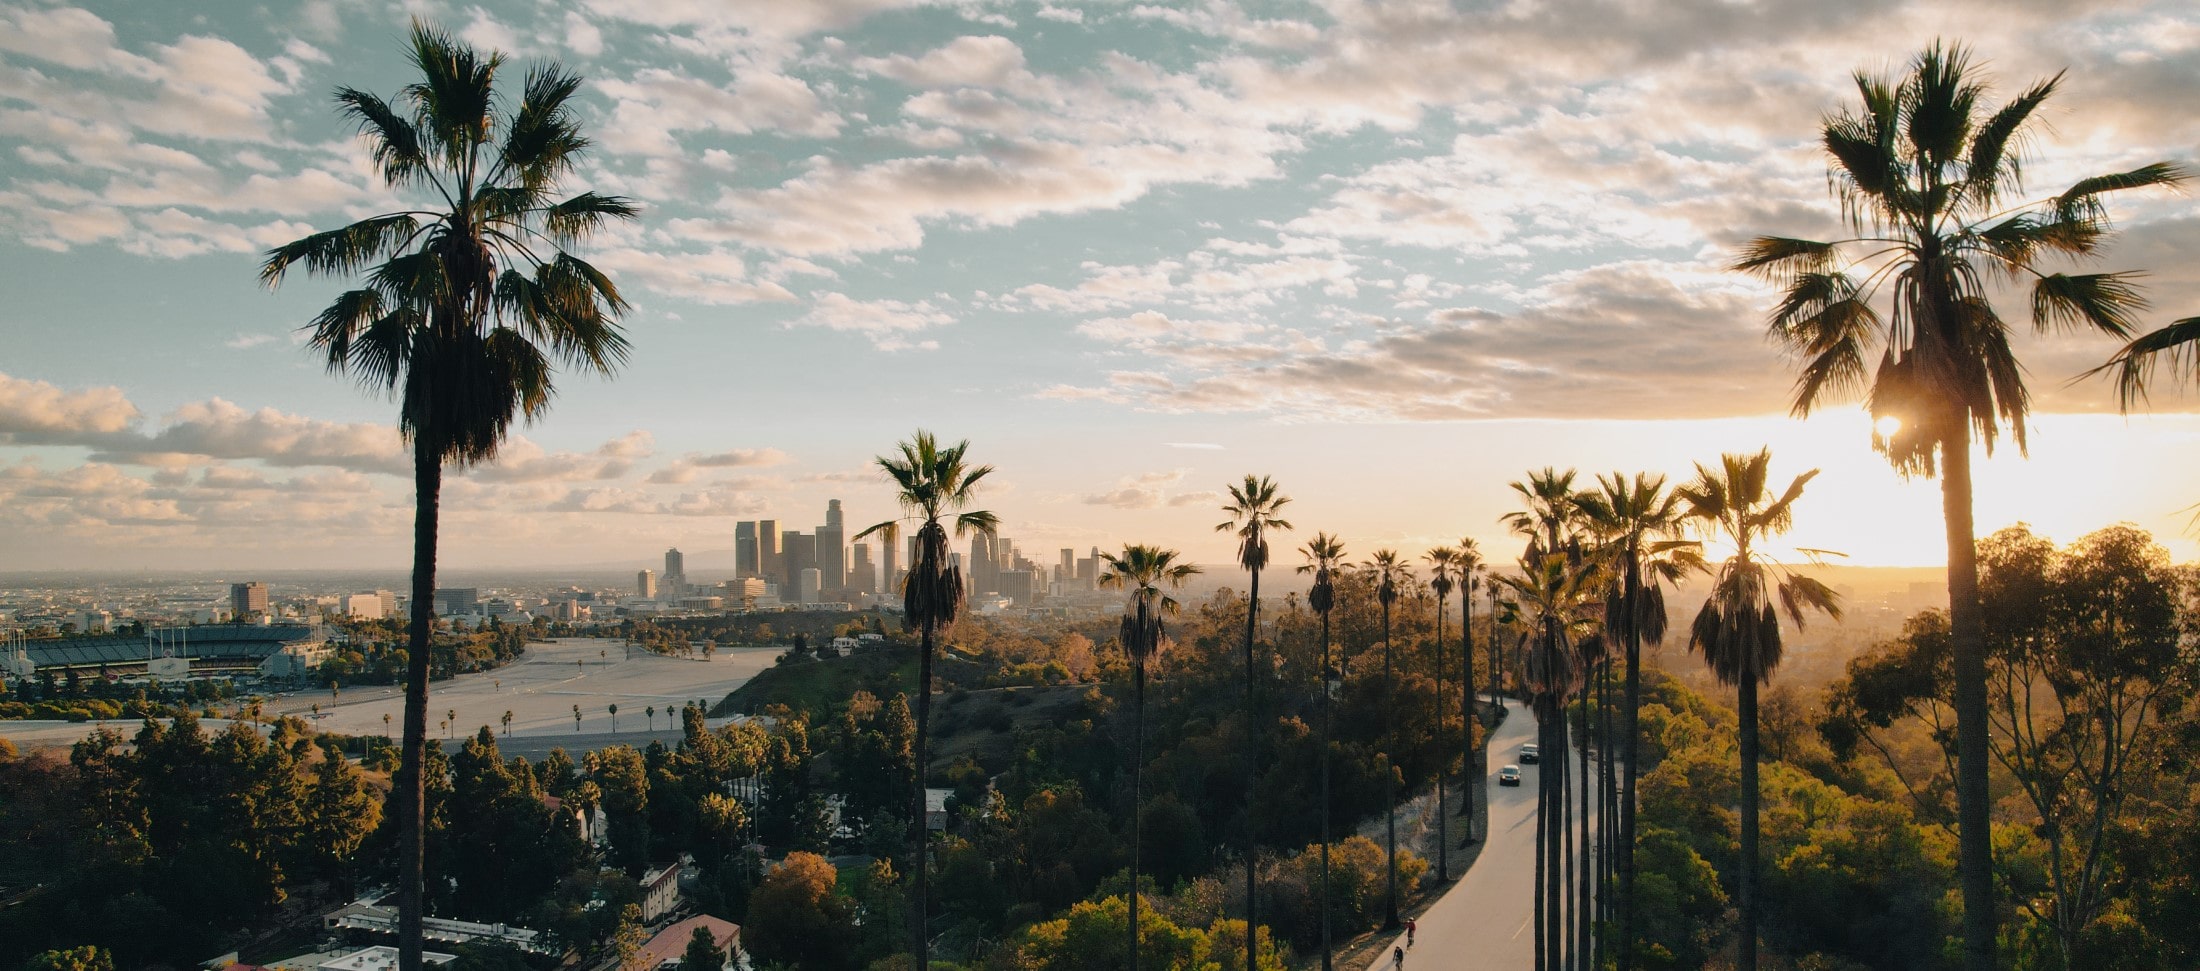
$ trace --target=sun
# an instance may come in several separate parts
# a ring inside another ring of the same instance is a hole
[[[1877,435],[1883,438],[1891,438],[1902,428],[1902,421],[1898,416],[1886,415],[1877,418],[1874,422],[1873,427]]]

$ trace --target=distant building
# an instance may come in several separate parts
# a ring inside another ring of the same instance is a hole
[[[899,592],[899,578],[898,547],[888,538],[881,544],[882,562],[879,592],[885,595],[893,595]]]
[[[781,531],[779,548],[781,568],[780,581],[783,589],[792,589],[798,582],[802,570],[816,568],[816,537],[796,531]]]
[[[786,578],[783,567],[778,524],[776,520],[759,520],[757,524],[758,548],[758,565],[759,575],[775,583],[784,582]]]
[[[435,590],[433,595],[435,612],[440,616],[451,617],[474,614],[480,602],[479,588],[440,588]]]
[[[684,555],[676,548],[669,548],[664,555],[664,563],[665,567],[662,579],[662,585],[672,596],[678,596],[685,592],[687,582],[684,566]]]
[[[822,574],[816,567],[802,569],[798,576],[795,602],[802,603],[814,603],[822,601]]]
[[[736,523],[735,536],[735,574],[737,579],[744,579],[761,575],[758,540],[758,523],[754,521],[741,521]]]
[[[693,858],[684,854],[679,860],[671,863],[655,864],[645,871],[640,882],[643,897],[641,903],[643,923],[653,923],[678,908],[681,898],[677,881],[684,866],[693,862]]]
[[[850,566],[845,591],[852,598],[856,595],[878,593],[878,577],[870,555],[870,543],[854,543],[850,548]]]
[[[250,618],[253,614],[266,615],[269,610],[269,600],[268,589],[263,582],[231,583],[231,616],[241,621]]]
[[[844,584],[847,571],[845,544],[845,532],[841,500],[829,500],[825,523],[815,530],[815,565],[819,570],[823,579],[821,595],[837,598]]]
[[[680,966],[697,928],[709,931],[713,943],[726,957],[721,971],[730,971],[742,965],[739,946],[740,926],[714,916],[698,915],[672,924],[654,936],[636,952],[632,966],[650,971],[662,971]]]
[[[653,600],[657,597],[657,580],[655,575],[651,570],[643,569],[637,573],[636,586],[638,599]]]
[[[360,593],[345,597],[343,603],[343,613],[351,618],[363,620],[375,620],[384,619],[390,612],[382,597],[374,593]]]
[[[113,617],[108,611],[92,609],[78,612],[76,616],[78,632],[87,634],[107,632],[112,625]]]

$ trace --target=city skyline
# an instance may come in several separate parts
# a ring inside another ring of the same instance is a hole
[[[2066,176],[2196,155],[2200,19],[2179,4],[2022,10],[1951,3],[1862,12],[1786,3],[1643,20],[1563,10],[1429,14],[1407,5],[1155,8],[1043,3],[778,5],[720,10],[597,0],[565,6],[307,3],[291,21],[246,6],[0,5],[0,283],[14,296],[0,324],[0,553],[20,570],[403,566],[411,539],[411,493],[390,403],[326,375],[296,337],[336,284],[299,279],[271,296],[253,276],[264,247],[401,201],[376,184],[328,95],[338,83],[388,93],[408,77],[395,41],[414,12],[523,61],[553,57],[586,76],[579,98],[598,151],[575,183],[639,199],[644,217],[586,252],[629,291],[634,357],[615,382],[566,379],[546,420],[520,430],[498,462],[447,478],[442,563],[452,569],[617,564],[648,548],[731,549],[733,523],[798,510],[779,530],[814,538],[824,491],[845,498],[857,529],[894,508],[871,461],[921,425],[998,468],[979,500],[1034,550],[1153,541],[1222,564],[1230,544],[1210,529],[1228,483],[1266,473],[1294,498],[1291,552],[1317,529],[1344,536],[1355,555],[1474,539],[1505,551],[1509,482],[1543,466],[1687,476],[1694,463],[1770,444],[1778,472],[1824,469],[1790,539],[1871,566],[1940,560],[1937,484],[1903,480],[1873,452],[1863,412],[1843,405],[1805,423],[1784,417],[1793,366],[1761,338],[1771,290],[1722,268],[1752,232],[1820,233],[1838,217],[1815,140],[1819,117],[1852,97],[1852,70],[1884,71],[1934,37],[1959,37],[1978,51],[2002,96],[2067,67],[2027,175],[2033,195],[2055,192]],[[2195,396],[2164,385],[2142,415],[2116,416],[2104,382],[2071,380],[2112,353],[2112,341],[2026,336],[2019,347],[2039,400],[2030,461],[2006,447],[1978,469],[1978,533],[2022,520],[2060,541],[2130,520],[2190,560]],[[2147,193],[2114,200],[2123,235],[2108,264],[2148,272],[2149,326],[2200,312],[2200,207],[2191,194]]]

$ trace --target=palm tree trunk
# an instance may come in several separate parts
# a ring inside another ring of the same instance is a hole
[[[1577,867],[1576,848],[1576,828],[1582,821],[1575,818],[1573,803],[1575,781],[1569,749],[1573,744],[1571,720],[1565,713],[1567,707],[1562,704],[1559,726],[1561,744],[1558,753],[1562,822],[1562,862],[1564,926],[1563,933],[1568,953],[1566,968],[1579,969],[1579,950],[1576,934],[1580,918],[1579,899],[1576,894],[1580,873]]]
[[[1539,780],[1544,789],[1539,800],[1539,814],[1544,824],[1544,879],[1539,895],[1543,917],[1543,933],[1546,939],[1546,971],[1563,971],[1568,940],[1564,933],[1563,834],[1565,815],[1564,773],[1566,764],[1564,742],[1563,708],[1557,696],[1544,695],[1536,701],[1543,717],[1539,724],[1540,750],[1545,754],[1539,762]]]
[[[1259,569],[1250,571],[1250,583],[1244,659],[1246,678],[1246,696],[1245,700],[1247,733],[1245,845],[1247,938],[1245,944],[1245,970],[1252,971],[1256,968],[1256,873],[1257,842],[1254,831],[1254,802],[1258,776],[1259,738],[1254,667],[1254,647],[1259,599]]]
[[[1323,626],[1320,709],[1322,740],[1320,769],[1321,775],[1321,811],[1320,912],[1323,971],[1333,971],[1333,956],[1330,895],[1331,791],[1330,784],[1330,754],[1332,731],[1329,673],[1331,669],[1330,644],[1330,615],[1325,611],[1322,616]]]
[[[1478,722],[1474,708],[1475,683],[1472,633],[1471,629],[1472,607],[1471,584],[1462,583],[1462,624],[1463,664],[1462,679],[1463,807],[1465,823],[1462,845],[1475,843],[1476,794],[1481,793],[1483,805],[1487,804],[1487,774],[1476,759],[1475,732]]]
[[[1737,883],[1741,925],[1739,934],[1736,971],[1755,971],[1757,964],[1757,895],[1756,878],[1759,847],[1759,827],[1757,681],[1755,672],[1746,670],[1738,686],[1738,703],[1740,762],[1740,859]]]
[[[1384,767],[1386,796],[1386,907],[1385,930],[1395,930],[1400,926],[1397,875],[1396,822],[1397,810],[1397,772],[1395,756],[1396,730],[1395,707],[1396,699],[1391,640],[1390,604],[1386,603],[1382,605],[1384,631],[1385,749]]]
[[[441,461],[430,445],[432,436],[424,429],[415,429],[414,446],[416,498],[415,544],[402,747],[397,800],[399,816],[399,903],[398,938],[400,971],[419,971],[423,968],[424,866],[425,858],[424,835],[426,820],[424,765],[438,534]]]
[[[1633,971],[1636,930],[1635,876],[1636,790],[1640,756],[1638,715],[1641,703],[1640,651],[1641,636],[1634,620],[1640,593],[1639,576],[1630,568],[1625,579],[1626,616],[1630,618],[1625,639],[1625,677],[1622,707],[1622,771],[1618,843],[1618,865],[1620,922],[1618,971]]]
[[[1550,774],[1537,765],[1538,797],[1536,805],[1536,825],[1533,887],[1534,965],[1536,971],[1550,971],[1546,925],[1548,889],[1547,870],[1549,831],[1547,807],[1550,801]],[[1548,743],[1549,731],[1540,700],[1533,709],[1538,722],[1538,747]]]
[[[1599,713],[1600,717],[1599,763],[1602,779],[1602,799],[1598,828],[1599,856],[1600,864],[1597,906],[1600,933],[1599,951],[1605,948],[1615,913],[1614,889],[1616,885],[1617,775],[1611,700],[1614,693],[1611,658],[1608,654],[1601,666]]]
[[[1438,805],[1437,881],[1441,883],[1449,881],[1448,863],[1449,849],[1446,792],[1444,779],[1447,760],[1440,759],[1435,774],[1435,787]],[[1443,704],[1443,603],[1439,597],[1436,627],[1435,652],[1435,729],[1434,736],[1440,743],[1442,738]]]
[[[1134,746],[1132,751],[1133,799],[1133,818],[1131,883],[1128,897],[1129,953],[1128,971],[1138,971],[1140,942],[1138,912],[1142,848],[1142,818],[1143,718],[1145,678],[1145,664],[1141,661],[1133,665],[1134,691]],[[1141,616],[1145,612],[1141,604]]]
[[[1982,609],[1979,598],[1968,424],[1956,420],[1941,446],[1943,501],[1948,553],[1947,580],[1949,595],[1957,734],[1958,867],[1963,900],[1964,964],[1967,971],[1991,971],[1996,965],[1996,918],[1991,855],[1988,734],[1989,722]]]
[[[914,786],[911,866],[913,871],[912,930],[914,941],[913,958],[916,971],[928,971],[929,943],[926,915],[927,905],[927,864],[925,852],[928,840],[927,800],[925,787],[933,655],[935,646],[934,624],[928,620],[921,627],[920,665],[914,746]]]

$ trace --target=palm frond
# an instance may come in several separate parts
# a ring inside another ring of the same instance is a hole
[[[553,240],[565,245],[587,238],[611,219],[633,219],[639,217],[640,207],[625,197],[600,195],[593,192],[585,192],[544,209],[544,228]]]
[[[2104,194],[2148,187],[2174,187],[2189,179],[2189,173],[2180,165],[2168,162],[2156,162],[2124,172],[2096,176],[2080,180],[2055,199],[2053,207],[2059,218],[2066,220],[2097,219],[2106,218],[2100,198]]]
[[[2200,315],[2178,320],[2130,341],[2106,363],[2087,372],[2081,378],[2113,371],[2120,406],[2127,411],[2147,397],[2147,386],[2158,358],[2167,355],[2179,369],[2191,372],[2191,378],[2200,379]]]
[[[342,114],[355,120],[361,133],[369,141],[369,149],[375,168],[388,186],[399,187],[431,178],[428,160],[417,132],[411,124],[380,98],[370,93],[347,87],[340,87],[335,99]]]
[[[2128,339],[2135,330],[2135,314],[2147,306],[2146,300],[2132,281],[2139,273],[2057,274],[2042,275],[2033,285],[2032,312],[2035,325],[2040,331],[2077,331],[2087,326],[2114,336]]]
[[[2002,198],[2022,191],[2022,157],[2020,140],[2026,123],[2036,109],[2053,94],[2065,74],[2058,72],[2051,77],[2038,82],[1999,109],[1978,128],[1971,141],[1965,164],[1965,190],[1970,204],[1985,210],[1994,210]]]
[[[1729,269],[1754,275],[1776,282],[1784,282],[1802,274],[1828,273],[1838,254],[1838,244],[1783,237],[1759,236],[1748,242]]]
[[[303,264],[310,275],[351,275],[402,247],[420,228],[420,221],[410,212],[374,216],[338,229],[313,234],[268,250],[259,275],[263,284],[272,288],[280,284],[286,271],[293,265]]]

